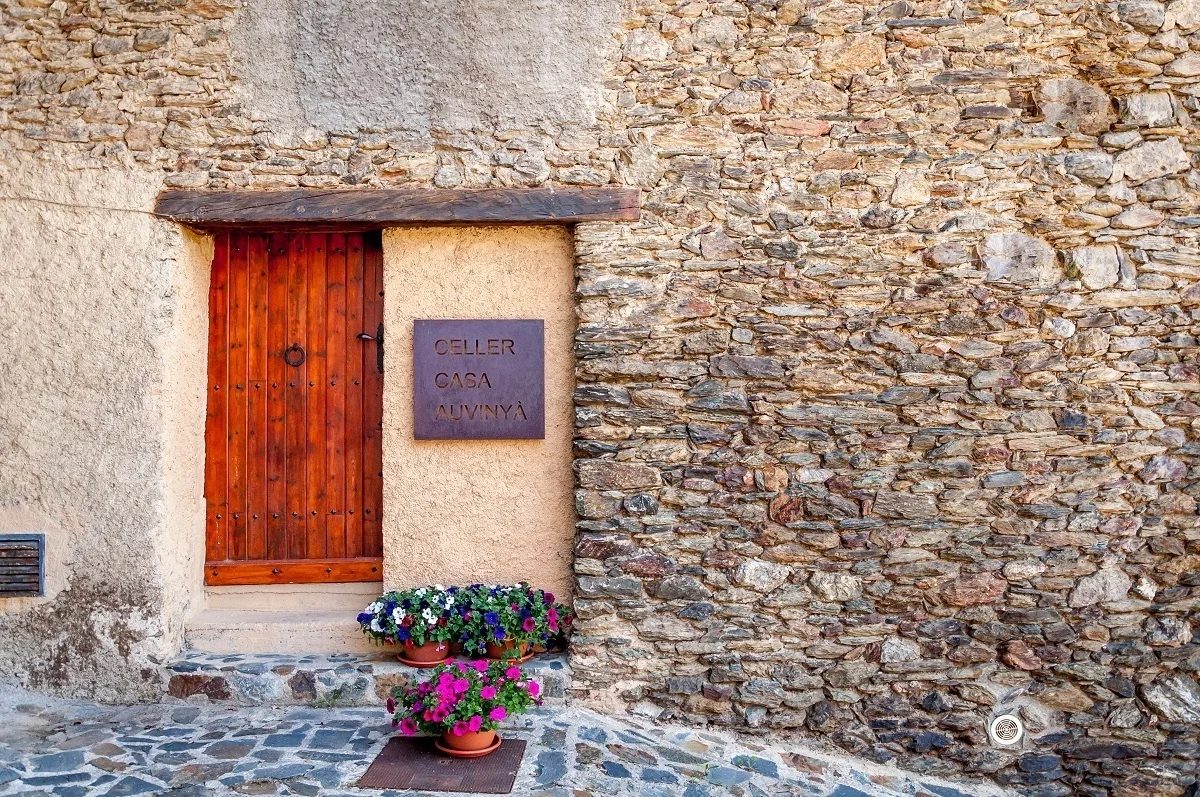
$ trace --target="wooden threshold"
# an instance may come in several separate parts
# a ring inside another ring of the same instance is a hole
[[[205,584],[209,586],[271,584],[289,584],[366,582],[381,581],[383,576],[383,558],[365,558],[352,558],[311,560],[253,561],[231,561],[205,562]]]
[[[478,189],[336,189],[230,190],[185,189],[164,191],[158,197],[154,212],[184,224],[204,230],[238,227],[364,230],[406,225],[531,224],[573,223],[591,221],[636,221],[640,216],[640,190],[615,187],[586,188]]]

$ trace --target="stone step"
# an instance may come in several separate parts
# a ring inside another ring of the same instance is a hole
[[[207,586],[204,592],[205,608],[210,609],[269,611],[283,611],[344,610],[357,612],[383,593],[383,582],[346,582],[348,583]]]
[[[348,654],[370,656],[374,649],[355,621],[359,608],[346,608],[263,611],[236,609],[210,608],[200,613],[187,622],[185,630],[186,648],[213,654]]]
[[[212,702],[243,706],[273,706],[306,705],[318,708],[360,706],[382,706],[393,686],[424,681],[430,671],[404,666],[378,647],[373,655],[335,654],[224,654],[191,650],[166,666],[169,695],[186,699],[202,695]],[[521,666],[527,675],[539,681],[545,703],[549,705],[563,705],[571,685],[571,674],[566,654],[538,655]]]

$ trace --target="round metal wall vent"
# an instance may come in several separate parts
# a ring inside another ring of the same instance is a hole
[[[1015,715],[1005,714],[996,717],[989,723],[989,734],[994,744],[1007,746],[1016,744],[1022,738],[1024,731],[1022,723]]]

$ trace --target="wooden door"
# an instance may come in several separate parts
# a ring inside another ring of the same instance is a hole
[[[210,585],[371,581],[382,580],[382,341],[382,253],[379,233],[228,233],[217,234],[210,290],[209,374],[206,431],[206,583]]]

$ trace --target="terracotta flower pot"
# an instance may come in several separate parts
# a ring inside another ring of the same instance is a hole
[[[399,656],[404,660],[418,664],[439,663],[449,656],[449,646],[445,641],[437,642],[431,641],[419,646],[405,646]]]
[[[462,656],[464,652],[464,644],[460,641],[452,641],[449,645],[450,654],[453,656]]]
[[[487,730],[489,731],[467,732],[458,737],[449,731],[444,732],[440,738],[443,746],[455,750],[469,752],[474,752],[486,749],[495,744],[497,734],[495,730]]]
[[[523,658],[529,654],[529,643],[521,643],[518,650],[517,643],[513,640],[509,640],[502,644],[496,643],[487,643],[486,648],[487,658],[497,660],[503,659],[507,656],[510,657],[513,652],[517,652],[516,658]]]

